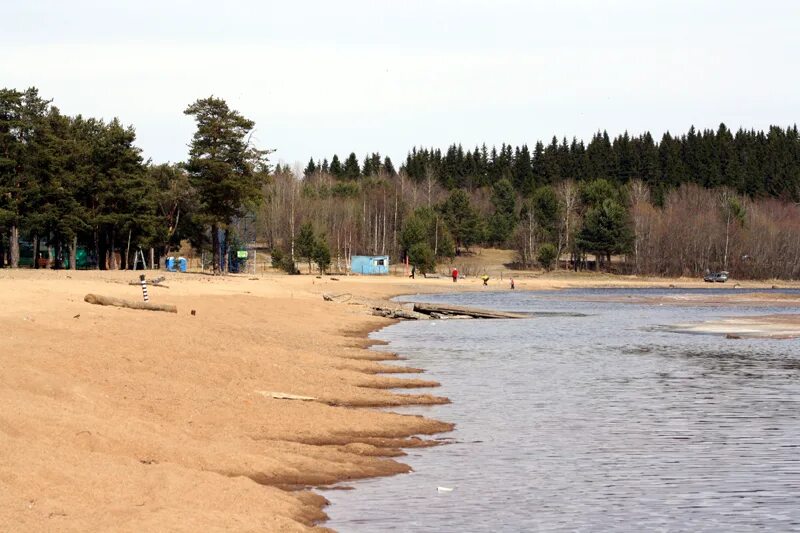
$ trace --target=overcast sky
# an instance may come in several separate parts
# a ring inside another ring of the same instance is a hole
[[[0,85],[20,89],[35,85],[65,113],[119,119],[135,126],[144,156],[158,162],[184,160],[194,123],[181,113],[191,101],[214,94],[255,122],[259,146],[277,150],[271,160],[305,164],[308,159],[377,151],[390,155],[398,166],[412,145],[445,147],[450,144],[532,144],[555,135],[587,139],[600,128],[613,135],[623,132],[683,132],[692,124],[699,128],[714,128],[722,121],[733,129],[795,124],[800,110],[800,3],[796,1],[648,1],[644,0],[486,1],[465,0],[177,1],[0,0],[3,30],[0,34]]]

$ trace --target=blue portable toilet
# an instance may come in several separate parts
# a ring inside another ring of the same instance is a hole
[[[165,267],[166,265],[166,270],[170,272],[175,272],[176,270],[175,259],[176,258],[171,256],[166,258]]]
[[[351,256],[351,271],[354,273],[369,275],[374,275],[389,274],[389,256],[382,255],[384,256]]]
[[[183,257],[179,257],[178,260],[178,270],[183,273],[187,272],[187,259]]]

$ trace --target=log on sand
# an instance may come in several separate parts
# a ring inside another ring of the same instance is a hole
[[[84,299],[85,302],[98,305],[120,307],[134,309],[169,312],[173,313],[177,313],[177,306],[168,304],[155,304],[147,302],[130,301],[118,298],[92,294],[87,294]]]
[[[430,315],[435,314],[441,316],[466,317],[492,319],[514,319],[531,318],[526,314],[480,309],[462,306],[433,304],[415,303],[413,309],[415,312]]]

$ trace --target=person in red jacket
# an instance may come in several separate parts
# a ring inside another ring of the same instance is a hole
[[[457,268],[453,268],[452,272],[452,276],[453,282],[457,282],[458,276],[458,272]]]

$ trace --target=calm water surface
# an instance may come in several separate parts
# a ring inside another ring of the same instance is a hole
[[[488,292],[408,298],[417,301],[442,302],[538,313],[534,318],[522,320],[402,322],[373,335],[391,343],[381,348],[407,356],[407,364],[426,368],[428,377],[443,383],[436,393],[450,397],[452,405],[398,410],[457,423],[452,444],[424,450],[411,450],[404,460],[416,470],[412,474],[355,482],[356,490],[325,492],[330,501],[328,526],[341,531],[535,531],[539,530],[600,531],[800,531],[800,341],[730,340],[718,336],[677,334],[665,331],[658,326],[735,315],[798,311],[793,309],[682,307],[575,301],[600,295],[659,295],[658,290],[583,290],[554,293]],[[437,493],[438,486],[454,488],[450,493]],[[668,291],[670,295],[696,291]]]

